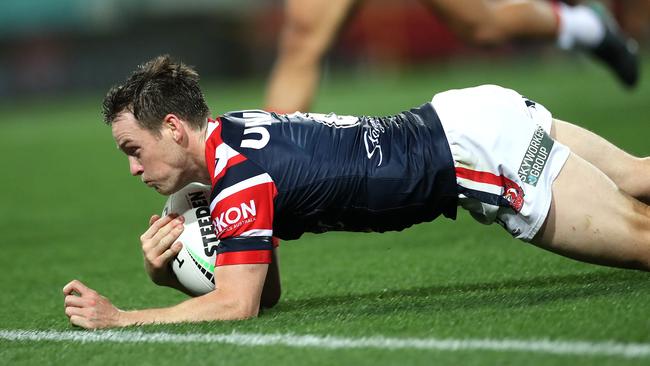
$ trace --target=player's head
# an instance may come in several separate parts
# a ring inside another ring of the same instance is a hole
[[[187,150],[188,143],[205,128],[209,112],[198,84],[198,74],[191,68],[181,63],[174,62],[169,56],[159,56],[139,66],[123,84],[112,87],[105,97],[103,104],[104,121],[112,128],[113,136],[119,147],[128,156],[131,174],[141,177],[142,181],[163,194],[171,194],[193,180]]]
[[[173,61],[168,54],[155,58],[139,66],[123,84],[113,86],[106,95],[103,104],[104,121],[110,126],[120,113],[131,112],[140,126],[154,133],[159,134],[163,124],[164,117],[169,114],[173,114],[182,119],[192,127],[198,130],[205,127],[209,111],[198,83],[199,77],[197,72],[185,64]]]

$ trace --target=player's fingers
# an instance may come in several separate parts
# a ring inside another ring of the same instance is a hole
[[[178,238],[180,236],[184,229],[180,216],[177,220],[173,221],[162,229],[152,239],[152,249],[156,255],[158,255],[169,248]]]
[[[83,308],[71,306],[69,306],[65,308],[65,313],[68,318],[71,318],[72,316],[85,317],[85,311]]]
[[[92,329],[92,325],[90,321],[84,317],[82,316],[77,315],[73,315],[69,317],[70,323],[76,326],[88,329]]]
[[[169,249],[173,254],[175,256],[180,252],[183,247],[183,243],[179,241],[175,242]]]
[[[158,215],[152,215],[149,220],[149,226],[150,226],[156,221],[160,219],[160,216]]]
[[[64,306],[69,307],[67,306],[78,307],[86,307],[90,305],[90,301],[86,298],[81,297],[79,296],[71,295],[67,295],[64,300]]]
[[[152,253],[156,256],[160,256],[167,251],[171,250],[175,255],[179,252],[183,245],[178,243],[181,243],[177,241],[180,235],[184,229],[182,225],[181,225],[173,230],[167,236],[163,238],[155,248],[151,249]]]
[[[63,290],[63,294],[67,296],[68,295],[72,295],[75,293],[77,293],[82,296],[94,292],[94,291],[85,285],[80,281],[76,280],[73,280],[64,286]]]
[[[153,222],[149,228],[141,235],[141,241],[144,241],[150,239],[156,235],[160,229],[166,225],[178,216],[177,214],[169,214]]]
[[[178,255],[182,248],[182,244],[181,242],[177,242],[169,248],[163,252],[161,254],[158,258],[159,262],[160,260],[161,265],[166,265],[171,261]]]
[[[142,238],[150,238],[154,236],[160,229],[166,225],[176,217],[172,214],[170,214],[162,217],[160,217],[157,215],[153,215],[150,219],[150,225],[148,229],[143,233]],[[154,220],[152,219],[158,216],[158,219]]]
[[[160,240],[166,236],[178,226],[181,226],[184,221],[184,216],[178,216],[168,222],[163,226],[159,228],[157,232],[146,241],[150,243],[155,246],[159,244]]]

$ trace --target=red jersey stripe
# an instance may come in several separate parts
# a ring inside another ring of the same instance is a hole
[[[219,118],[215,122],[215,120],[208,119],[208,130],[209,134],[206,138],[206,146],[205,155],[206,163],[210,176],[213,177],[215,168],[214,161],[215,163],[215,151],[216,147],[223,143],[221,136],[221,128],[222,124]]]
[[[244,264],[268,264],[272,262],[272,250],[254,250],[252,251],[229,252],[218,254],[215,266],[231,265]]]
[[[501,187],[512,186],[519,187],[516,183],[504,176],[482,171],[477,171],[461,167],[455,167],[457,177],[470,180],[476,182],[489,184]]]

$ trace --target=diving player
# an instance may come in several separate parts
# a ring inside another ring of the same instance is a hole
[[[459,205],[482,223],[497,222],[514,237],[561,255],[587,262],[650,271],[650,207],[643,202],[650,202],[650,159],[633,157],[598,136],[572,124],[557,120],[541,105],[506,88],[490,85],[439,93],[421,106],[387,117],[345,116],[295,113],[287,116],[258,110],[231,112],[211,120],[194,70],[163,55],[141,66],[122,84],[111,89],[104,100],[104,115],[119,148],[127,155],[131,173],[165,196],[195,181],[212,184],[211,215],[220,241],[215,272],[215,291],[166,308],[123,311],[76,279],[64,286],[65,312],[72,324],[89,329],[155,323],[171,323],[250,318],[257,315],[261,306],[272,306],[279,300],[280,290],[273,238],[296,240],[302,233],[334,230],[367,231],[398,230],[442,215],[453,219]],[[147,271],[154,283],[179,288],[168,266],[183,245],[176,241],[183,229],[181,218],[153,216],[141,240]]]

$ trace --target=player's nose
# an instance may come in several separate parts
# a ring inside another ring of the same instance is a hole
[[[129,164],[130,172],[133,176],[137,176],[141,175],[144,171],[144,169],[141,164],[139,164],[135,158],[131,157],[129,157]]]

